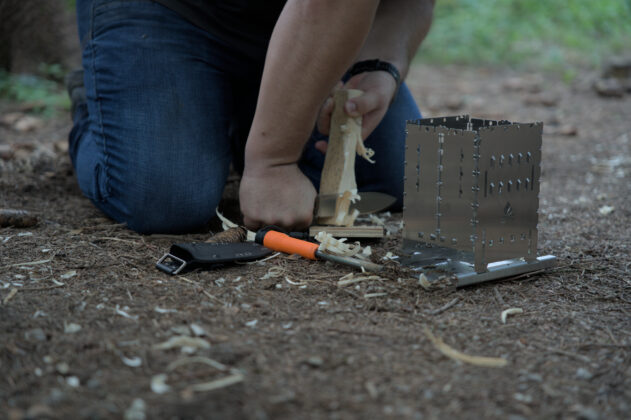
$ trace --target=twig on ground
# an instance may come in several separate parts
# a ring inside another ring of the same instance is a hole
[[[547,351],[563,355],[577,359],[587,363],[591,363],[591,359],[589,357],[582,355],[574,353],[560,349],[550,348],[550,346],[547,350]]]
[[[385,292],[378,292],[376,293],[368,293],[364,295],[365,300],[366,299],[380,297],[386,296],[389,294]]]
[[[383,278],[379,276],[375,275],[369,276],[359,276],[355,277],[353,272],[346,275],[340,278],[337,284],[338,287],[342,287],[346,286],[360,282],[370,280],[383,280]]]
[[[503,367],[507,365],[507,360],[503,358],[476,356],[471,356],[463,353],[451,347],[445,343],[439,338],[433,335],[431,331],[426,326],[424,329],[425,334],[439,351],[444,355],[452,359],[478,366],[489,367]]]
[[[200,392],[206,392],[211,391],[229,386],[235,384],[242,382],[244,378],[243,374],[236,372],[232,374],[223,378],[204,383],[200,383],[192,385],[189,388],[190,390]]]
[[[437,315],[449,309],[454,306],[459,302],[460,298],[461,297],[457,297],[452,300],[446,304],[434,310],[426,312],[430,315]]]
[[[224,306],[226,303],[224,301],[211,294],[207,291],[206,290],[202,290],[202,293],[208,297],[217,301],[223,304]]]
[[[614,343],[616,344],[608,343],[585,343],[578,346],[580,348],[596,347],[615,348],[620,348],[624,349],[631,348],[631,344],[622,344]]]
[[[123,239],[115,237],[93,237],[89,239],[93,241],[96,240],[107,240],[120,242],[127,243],[135,245],[139,245],[139,242],[133,240]]]
[[[189,279],[181,275],[179,275],[176,277],[199,288],[203,294],[210,298],[219,302],[223,305],[227,304],[222,300],[211,294],[207,291],[197,282]]]
[[[49,262],[52,261],[52,257],[51,259],[40,260],[36,261],[20,263],[11,264],[3,266],[0,266],[0,269],[22,266],[28,266],[44,264]]]
[[[63,284],[57,285],[43,287],[25,288],[19,289],[22,291],[40,291],[49,290],[65,286],[65,284],[61,283]]]
[[[171,363],[167,367],[167,371],[172,371],[183,365],[195,363],[200,363],[208,365],[218,370],[223,371],[227,371],[229,367],[215,360],[206,357],[198,356],[193,357],[187,357],[179,359]]]
[[[251,261],[237,261],[236,264],[241,265],[249,265],[262,263],[269,260],[274,258],[277,257],[282,254],[281,252],[277,252],[265,258],[259,260]]]

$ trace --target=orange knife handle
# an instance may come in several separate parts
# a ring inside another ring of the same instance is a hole
[[[317,259],[315,253],[319,246],[318,244],[313,243],[293,238],[283,233],[274,230],[265,231],[262,243],[264,246],[271,249],[289,254],[297,254],[309,259],[315,260]]]

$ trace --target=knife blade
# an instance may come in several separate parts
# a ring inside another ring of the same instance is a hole
[[[350,204],[350,213],[355,209],[359,210],[359,214],[364,214],[375,213],[386,209],[392,205],[396,200],[396,198],[388,194],[379,192],[359,192],[360,199]],[[326,194],[322,195],[318,195],[316,202],[316,214],[320,217],[333,217],[335,214],[335,208],[338,195],[336,194]]]

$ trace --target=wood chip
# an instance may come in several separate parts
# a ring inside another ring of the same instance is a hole
[[[425,275],[426,274],[421,273],[419,276],[419,285],[425,289],[426,290],[430,290],[432,285],[431,284]]]
[[[510,315],[523,313],[523,310],[520,308],[510,308],[501,312],[501,322],[506,325],[507,316]]]
[[[121,355],[121,359],[123,363],[127,366],[132,367],[138,367],[142,365],[142,360],[140,357],[136,357],[128,358],[124,356]]]
[[[17,294],[18,290],[17,288],[12,288],[9,292],[7,296],[3,299],[3,305],[5,305]]]
[[[167,375],[165,374],[160,374],[152,376],[151,383],[150,387],[152,391],[157,394],[163,394],[170,391],[171,387],[166,383]]]
[[[444,355],[452,359],[477,366],[488,367],[503,367],[507,365],[507,360],[503,358],[476,356],[467,355],[451,347],[445,343],[439,338],[433,335],[429,329],[425,326],[424,330],[425,334],[436,348]]]
[[[135,315],[133,316],[128,313],[124,310],[120,309],[120,306],[118,305],[117,304],[115,310],[117,314],[126,318],[134,320],[138,320],[138,315]]]

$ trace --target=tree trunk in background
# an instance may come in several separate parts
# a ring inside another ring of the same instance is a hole
[[[35,73],[41,62],[49,64],[58,63],[67,68],[77,67],[80,63],[80,56],[74,11],[69,8],[66,0],[0,0],[0,69],[18,73]]]

